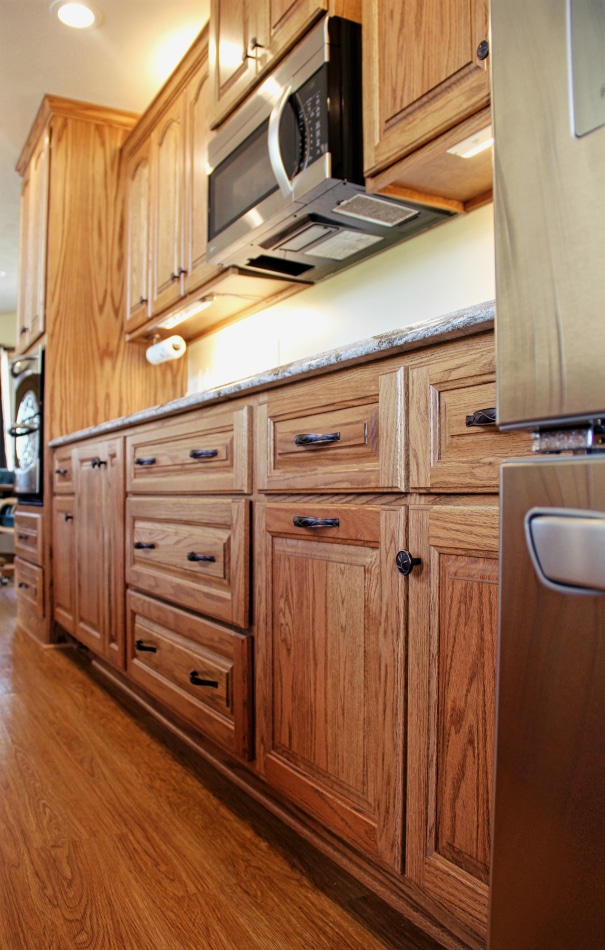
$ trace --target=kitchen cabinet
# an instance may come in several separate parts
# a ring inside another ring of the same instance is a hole
[[[75,597],[75,612],[74,637],[118,669],[124,669],[124,491],[123,442],[121,437],[83,443],[73,449],[75,493],[75,539],[74,543]]]
[[[45,128],[36,144],[23,177],[21,197],[20,222],[19,292],[18,296],[17,337],[16,351],[20,353],[28,349],[45,331],[46,284],[46,255],[49,184],[49,152],[50,130]]]
[[[14,582],[17,599],[17,611],[18,623],[34,636],[43,641],[47,625],[47,601],[48,572],[45,568],[46,538],[44,514],[42,508],[19,505],[14,518],[14,548],[15,560]]]
[[[180,299],[184,292],[182,278],[185,272],[184,247],[185,124],[185,93],[181,93],[168,105],[152,135],[151,151],[152,187],[152,281],[151,314],[156,315]]]
[[[52,536],[53,594],[53,618],[67,633],[75,634],[76,620],[75,589],[77,568],[75,538],[75,500],[73,495],[58,495],[53,500]]]
[[[489,9],[488,0],[413,0],[391,5],[374,0],[363,0],[364,100],[364,166],[370,189],[403,196],[407,190],[444,203],[454,201],[461,209],[491,189],[491,156],[489,148],[483,155],[467,159],[448,153],[449,148],[490,124],[489,106],[490,98],[488,64]]]
[[[405,874],[484,941],[486,931],[493,771],[498,571],[498,499],[458,496],[409,507],[409,551],[422,562],[409,575],[408,664],[408,721]]]
[[[151,204],[150,159],[151,143],[147,137],[142,141],[129,159],[126,173],[128,201],[127,214],[128,219],[126,329],[131,332],[147,320],[150,314],[150,244],[151,224],[150,220]]]
[[[406,508],[359,503],[347,505],[318,499],[316,504],[298,502],[258,504],[256,517],[258,589],[257,660],[258,665],[260,770],[268,782],[332,832],[383,863],[399,868],[402,852],[405,673],[405,584],[394,561],[406,538]]]
[[[260,0],[212,0],[210,20],[210,53],[212,97],[211,126],[216,128],[243,99],[248,92],[274,63],[286,53],[292,46],[322,14],[341,16],[359,22],[361,18],[361,0]]]

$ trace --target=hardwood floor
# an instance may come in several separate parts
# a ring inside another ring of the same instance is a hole
[[[72,650],[45,650],[15,627],[14,590],[0,587],[0,947],[4,950],[179,950],[233,950],[440,950],[437,946],[230,783],[184,750],[168,748],[154,733],[153,724],[131,714],[84,669]]]

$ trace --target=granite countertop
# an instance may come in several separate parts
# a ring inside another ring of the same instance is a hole
[[[90,427],[53,440],[49,446],[58,447],[85,438],[106,434],[128,426],[153,421],[160,418],[237,397],[243,393],[271,387],[281,383],[328,371],[335,367],[364,362],[378,355],[386,356],[482,331],[493,328],[495,308],[492,300],[433,319],[375,336],[307,358],[267,370],[256,375],[209,390],[195,393]]]

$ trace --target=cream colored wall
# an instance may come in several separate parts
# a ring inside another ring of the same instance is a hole
[[[16,341],[16,330],[17,322],[15,313],[0,313],[0,346],[7,348],[14,348]]]
[[[382,333],[401,328],[493,299],[495,295],[492,204],[467,215],[454,219],[310,288],[277,305],[210,334],[188,348],[188,392],[202,391],[259,373],[265,370]]]

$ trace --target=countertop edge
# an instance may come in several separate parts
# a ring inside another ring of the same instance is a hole
[[[114,432],[118,430],[238,397],[242,394],[268,388],[309,376],[318,375],[337,367],[344,367],[368,361],[377,357],[387,357],[398,353],[492,329],[494,324],[495,308],[492,300],[427,321],[423,321],[401,329],[381,334],[262,372],[254,376],[206,391],[195,393],[56,438],[49,443],[51,448],[57,448],[81,440]]]

